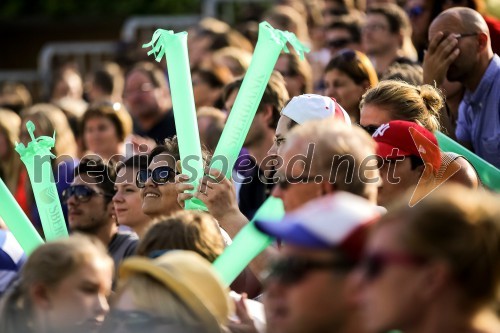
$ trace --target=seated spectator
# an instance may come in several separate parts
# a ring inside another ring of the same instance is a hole
[[[133,119],[133,132],[140,136],[152,138],[155,142],[160,142],[167,138],[174,136],[176,132],[171,100],[170,91],[163,71],[153,63],[145,62],[137,63],[126,75],[123,96],[123,100],[126,107]]]
[[[411,35],[411,26],[407,15],[403,9],[394,4],[385,4],[387,5],[374,6],[370,7],[367,11],[366,21],[362,31],[362,41],[365,52],[370,58],[380,78],[390,65],[396,62],[403,63],[413,63],[416,59],[416,53],[410,54],[405,49],[406,43],[412,44],[408,41]]]
[[[87,159],[81,161],[74,171],[74,179],[70,187],[65,190],[62,195],[63,203],[68,204],[68,216],[70,229],[73,233],[78,232],[97,237],[108,250],[108,252],[115,262],[115,267],[118,267],[122,260],[134,253],[138,242],[137,235],[119,231],[116,222],[113,218],[114,210],[112,199],[115,193],[114,187],[116,176],[113,164],[108,162],[105,165],[101,159]]]
[[[328,49],[329,47],[331,57],[335,56],[340,51],[347,48],[354,50],[362,51],[361,40],[361,33],[363,21],[363,16],[343,15],[334,20],[331,24],[326,27],[326,42]]]
[[[300,59],[298,55],[294,53],[282,53],[279,57],[274,69],[281,73],[285,80],[287,90],[290,98],[304,94],[311,93],[313,92],[313,85],[312,70],[310,65],[306,59]]]
[[[286,136],[291,129],[297,125],[301,125],[312,120],[319,120],[332,117],[348,125],[351,125],[350,117],[340,104],[331,98],[324,96],[313,94],[307,94],[292,98],[282,110],[276,130],[273,144],[267,153],[270,155],[283,157],[282,153],[282,149],[286,141]]]
[[[317,121],[311,121],[294,128],[287,134],[285,143],[281,151],[283,167],[279,169],[277,175],[278,181],[271,194],[283,200],[285,212],[289,212],[298,208],[308,201],[339,191],[346,191],[365,198],[375,203],[377,195],[378,170],[374,170],[375,159],[370,166],[370,162],[375,152],[375,146],[373,140],[359,128],[348,126],[337,120],[326,119]],[[300,154],[304,157],[303,163],[294,163]]]
[[[198,108],[206,106],[219,108],[223,107],[222,95],[224,86],[231,81],[232,77],[227,68],[223,67],[212,67],[209,69],[197,69],[192,72],[192,77],[193,91],[195,107]]]
[[[149,164],[147,168],[139,170],[136,177],[137,187],[141,188],[142,207],[143,213],[151,218],[156,218],[164,215],[167,216],[183,209],[177,204],[177,193],[175,187],[175,175],[179,173],[181,164],[178,143],[176,137],[170,139],[166,139],[163,145],[159,145],[152,150],[148,157]]]
[[[0,108],[5,108],[13,111],[18,114],[24,109],[32,105],[32,98],[31,94],[25,85],[21,83],[11,82],[3,82],[0,87]]]
[[[203,107],[197,110],[197,120],[199,132],[200,140],[201,144],[205,146],[210,153],[213,154],[221,136],[224,128],[227,116],[220,110],[216,108],[208,107]]]
[[[263,20],[268,22],[273,28],[278,29],[284,31],[289,31],[295,34],[299,40],[307,45],[310,45],[310,40],[306,18],[298,12],[293,8],[289,6],[281,5],[276,5],[271,7],[268,11],[263,14]]]
[[[7,291],[0,303],[0,331],[5,333],[72,332],[78,333],[97,332],[109,310],[107,299],[110,295],[113,271],[113,262],[100,242],[96,239],[79,235],[41,245],[29,257],[21,272],[20,280]]]
[[[87,104],[83,99],[83,81],[76,64],[72,63],[67,63],[58,68],[56,71],[51,84],[50,95],[49,99],[52,104],[58,105],[72,104],[71,108],[64,108],[68,110],[71,109],[74,113],[75,116],[80,116],[87,109]]]
[[[394,63],[386,70],[381,79],[381,80],[396,80],[403,81],[412,85],[423,85],[423,69],[420,65],[416,64],[410,64]]]
[[[177,250],[167,253],[153,260],[142,257],[133,257],[124,262],[120,269],[120,285],[117,291],[111,314],[107,319],[102,331],[103,333],[130,331],[135,331],[140,327],[141,331],[156,332],[161,331],[191,333],[197,332],[208,333],[220,333],[224,328],[233,309],[229,295],[210,263],[194,252]]]
[[[379,126],[392,120],[402,120],[414,122],[424,127],[429,131],[433,132],[441,128],[439,111],[443,106],[443,98],[438,90],[430,85],[414,86],[398,81],[382,81],[375,87],[366,92],[360,104],[361,110],[361,117],[360,124],[369,134],[373,135]],[[445,168],[452,160],[459,164],[461,168],[450,180],[461,183],[472,188],[477,188],[480,184],[480,180],[473,166],[462,156],[450,152],[442,154],[444,166]]]
[[[500,331],[500,320],[491,307],[498,299],[498,292],[500,285],[500,212],[497,197],[485,192],[477,192],[457,185],[445,186],[421,201],[416,207],[409,208],[407,198],[400,200],[398,205],[375,225],[368,241],[364,257],[355,277],[359,284],[359,292],[357,296],[362,314],[360,319],[367,333],[387,332],[394,329],[411,333],[446,332],[477,332],[492,333]]]
[[[412,42],[417,51],[418,57],[418,61],[422,62],[424,58],[424,52],[428,47],[428,28],[432,21],[441,11],[442,1],[432,0],[408,0],[402,7],[406,9],[412,28],[412,37],[411,35]]]
[[[235,172],[233,176],[240,185],[238,193],[239,204],[239,209],[247,218],[251,219],[257,210],[267,198],[269,196],[272,184],[266,180],[266,173],[273,172],[273,167],[266,163],[267,152],[273,141],[273,138],[280,115],[280,112],[289,98],[284,79],[279,72],[273,71],[266,87],[247,135],[243,144],[248,153],[243,155],[235,167]],[[244,79],[241,78],[225,86],[224,93],[225,109],[230,113]],[[239,165],[243,165],[246,167],[238,168]],[[218,220],[218,216],[214,215]]]
[[[294,97],[281,112],[276,130],[274,143],[268,153],[273,159],[277,156],[283,159],[282,146],[286,141],[286,137],[291,128],[298,124],[302,125],[307,121],[316,119],[335,118],[350,125],[349,115],[332,99],[324,96],[310,94]],[[231,181],[221,176],[220,170],[210,169],[208,174],[218,180],[215,184],[212,178],[205,176],[200,183],[206,187],[202,194],[201,188],[194,192],[194,196],[203,201],[211,213],[219,222],[224,229],[233,237],[247,224],[248,220],[240,210],[237,203],[235,186]],[[274,253],[273,248],[270,247],[250,263],[249,267],[256,276],[260,276],[269,257]],[[185,200],[192,198],[193,194],[184,191],[193,189],[192,185],[185,183],[187,179],[184,174],[177,177],[178,182],[176,185],[179,203],[183,205]],[[303,197],[305,201],[311,198]],[[280,167],[276,164],[275,169]],[[330,132],[326,137],[330,137]]]
[[[480,13],[483,17],[489,29],[492,47],[493,52],[500,55],[500,18],[488,14],[486,10],[486,5],[484,0],[454,0],[452,1],[444,1],[442,4],[442,11],[455,7],[467,7]]]
[[[130,228],[137,234],[141,239],[153,222],[151,218],[143,213],[142,208],[142,200],[140,190],[137,186],[136,181],[136,175],[140,170],[147,169],[148,163],[148,155],[135,155],[121,163],[118,164],[116,170],[117,176],[115,181],[114,190],[115,193],[113,197],[114,212],[118,225],[126,226]]]
[[[90,103],[101,103],[103,102],[118,103],[122,101],[122,97],[124,84],[124,78],[122,70],[118,64],[110,62],[103,64],[102,68],[93,73],[90,80],[86,85],[86,95]]]
[[[326,67],[324,75],[325,95],[334,98],[347,112],[351,118],[351,122],[357,124],[360,118],[359,111],[359,104],[363,95],[367,89],[375,86],[378,82],[377,74],[370,61],[362,52],[346,49],[337,53],[330,61]]]
[[[206,17],[195,27],[189,33],[190,38],[188,40],[189,59],[191,69],[202,68],[209,66],[211,59],[213,53],[220,49],[227,47],[235,47],[249,52],[253,52],[253,47],[249,40],[240,33],[234,29],[232,29],[230,25],[226,23],[211,17]]]
[[[91,105],[87,111],[83,115],[80,125],[80,129],[83,139],[83,147],[90,154],[95,154],[105,161],[112,159],[116,162],[124,159],[126,153],[124,144],[125,140],[132,132],[132,119],[123,105],[119,103],[104,102],[96,105]]]
[[[13,111],[6,109],[0,109],[0,177],[25,213],[29,216],[30,207],[26,191],[28,179],[26,170],[22,168],[22,162],[15,150],[15,144],[20,141],[19,137],[21,125],[21,118]]]
[[[256,221],[256,227],[266,234],[281,239],[284,243],[279,256],[270,262],[268,273],[265,284],[266,288],[264,300],[268,332],[292,333],[297,332],[362,332],[361,328],[363,323],[356,308],[350,298],[350,289],[349,274],[354,270],[362,255],[369,228],[380,215],[378,208],[367,200],[346,192],[338,192],[312,201],[295,211],[286,215],[280,223],[261,221]]]
[[[429,50],[425,60],[436,64],[436,71],[440,72],[440,76],[445,76],[449,81],[462,83],[465,88],[465,93],[459,108],[456,134],[458,141],[466,147],[470,148],[478,155],[495,166],[500,168],[500,100],[497,93],[500,89],[500,57],[492,52],[490,36],[487,24],[479,13],[469,8],[459,7],[449,9],[440,14],[432,23],[429,29]]]
[[[214,52],[212,56],[212,61],[215,66],[222,66],[228,68],[232,75],[233,75],[233,79],[243,76],[247,71],[251,61],[252,55],[250,52],[233,47],[225,47]]]
[[[380,159],[379,164],[381,179],[381,185],[378,189],[378,204],[388,208],[407,191],[414,190],[409,204],[413,206],[435,189],[447,181],[462,168],[459,164],[440,151],[436,137],[423,127],[413,122],[403,121],[391,121],[380,126],[373,135],[373,139],[377,142],[377,154]]]

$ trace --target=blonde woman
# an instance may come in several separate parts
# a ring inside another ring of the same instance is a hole
[[[363,96],[360,105],[360,125],[364,129],[372,136],[380,125],[387,123],[393,120],[401,120],[414,122],[424,127],[429,131],[434,132],[441,129],[440,118],[440,111],[444,105],[444,99],[440,91],[431,85],[426,85],[416,86],[400,81],[392,80],[380,81],[380,83],[366,92]],[[463,156],[449,152],[442,153],[442,170],[446,170],[447,166],[454,161],[460,165],[460,170],[453,175],[449,180],[460,183],[471,188],[478,188],[481,183],[479,177],[474,168]]]
[[[56,241],[42,245],[31,254],[21,272],[20,279],[4,296],[0,305],[0,331],[4,333],[55,333],[70,332],[74,333],[97,332],[109,310],[107,299],[111,292],[113,269],[113,261],[108,255],[105,248],[97,239],[79,235],[74,235],[63,240]]]

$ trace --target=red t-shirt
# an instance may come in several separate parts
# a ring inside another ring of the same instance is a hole
[[[490,16],[484,16],[484,18],[489,28],[491,41],[493,52],[500,55],[500,20],[494,17]]]
[[[16,200],[22,209],[26,214],[27,216],[31,216],[29,214],[29,207],[27,195],[26,191],[27,173],[27,172],[23,167],[20,173],[17,186],[14,196]]]

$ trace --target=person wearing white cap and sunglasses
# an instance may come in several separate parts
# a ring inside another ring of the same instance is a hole
[[[346,111],[332,98],[325,96],[314,94],[304,94],[299,96],[293,97],[283,109],[277,125],[273,146],[269,149],[268,154],[280,156],[281,148],[285,142],[285,136],[294,126],[299,125],[312,120],[319,120],[332,117],[349,125],[351,124],[350,118]]]
[[[379,208],[364,198],[345,192],[336,193],[310,202],[299,209],[285,216],[282,221],[257,221],[255,225],[261,232],[279,239],[284,243],[280,255],[271,261],[265,285],[264,300],[268,332],[277,333],[294,333],[309,332],[322,333],[359,332],[361,324],[354,303],[351,299],[349,277],[362,255],[365,241],[372,224],[380,217]]]
[[[350,125],[350,119],[348,115],[334,99],[320,95],[310,94],[305,94],[293,98],[283,109],[281,113],[276,131],[274,143],[268,153],[269,155],[276,156],[280,156],[280,147],[285,141],[285,136],[290,129],[298,124],[303,124],[310,120],[314,120],[330,118],[335,119],[340,123],[344,123]],[[234,186],[231,181],[221,176],[220,170],[210,169],[210,176],[214,177],[219,181],[215,184],[212,179],[205,193],[195,193],[196,197],[202,200],[207,206],[210,212],[219,222],[232,238],[248,223],[248,219],[241,213],[236,200],[236,191]],[[192,197],[192,194],[182,192],[192,189],[191,185],[179,181],[176,185],[178,194],[178,201],[182,203]],[[255,274],[260,274],[263,267],[263,260],[255,260],[249,265]],[[260,256],[268,256],[271,250],[265,252]],[[313,198],[306,199],[304,196],[301,203],[303,203]],[[203,181],[209,182],[205,176]],[[180,177],[176,177],[181,181]]]

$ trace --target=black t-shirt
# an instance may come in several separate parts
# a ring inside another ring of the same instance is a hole
[[[158,123],[153,126],[150,130],[146,131],[140,128],[136,121],[134,122],[134,126],[133,130],[135,134],[140,135],[138,136],[148,137],[154,140],[158,143],[162,143],[166,138],[170,138],[176,135],[176,130],[174,116],[173,111],[171,108],[160,120]]]
[[[271,179],[265,177],[264,172],[255,163],[254,159],[249,159],[251,164],[248,168],[245,168],[248,172],[237,171],[245,177],[237,181],[242,181],[241,187],[239,193],[239,207],[241,212],[250,220],[251,220],[256,212],[269,196],[274,185]],[[243,156],[244,159],[246,156]]]

